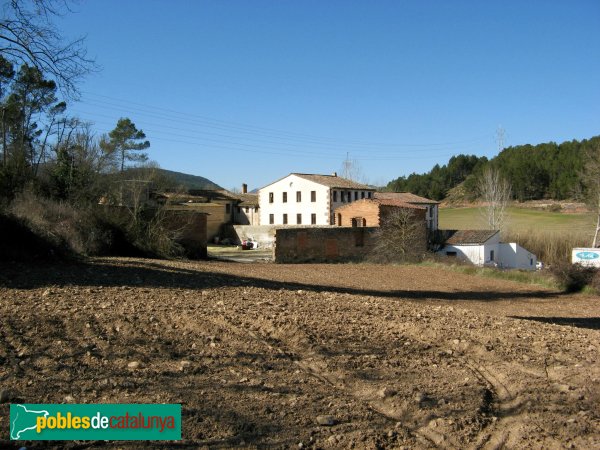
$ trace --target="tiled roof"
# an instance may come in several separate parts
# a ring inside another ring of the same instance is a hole
[[[405,202],[400,200],[394,199],[381,199],[375,198],[373,201],[378,203],[383,206],[394,206],[398,207],[414,209],[418,209],[422,210],[427,209],[423,206],[420,206]]]
[[[499,233],[499,230],[443,230],[447,237],[445,240],[445,244],[455,245],[468,244],[482,244],[486,242],[498,233]]]
[[[421,210],[425,210],[426,208],[422,206],[415,205],[403,202],[398,200],[378,199],[361,199],[346,204],[342,206],[339,206],[336,210],[341,208],[345,209],[350,208],[354,205],[358,205],[366,203],[382,206],[389,206],[405,208]]]
[[[290,175],[295,175],[297,176],[331,188],[352,189],[365,190],[374,191],[375,189],[371,187],[345,178],[333,175],[304,174],[298,173],[293,173]]]
[[[245,194],[236,194],[236,196],[240,199],[241,203],[240,202],[239,206],[257,206],[259,205],[258,194],[251,194],[247,193]]]
[[[238,200],[237,195],[225,189],[213,190],[197,190],[189,190],[189,195],[196,197],[204,197],[211,200]]]
[[[407,203],[420,204],[438,204],[439,202],[429,199],[407,192],[376,192],[373,196],[377,199],[393,199],[403,201]]]

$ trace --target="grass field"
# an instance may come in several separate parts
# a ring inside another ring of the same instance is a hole
[[[516,233],[534,231],[532,232],[547,231],[573,233],[580,233],[592,235],[595,228],[595,216],[591,213],[565,213],[544,211],[522,208],[509,208],[506,226],[508,231]],[[439,228],[444,229],[468,229],[485,228],[485,221],[480,209],[472,207],[470,208],[444,208],[439,210]]]

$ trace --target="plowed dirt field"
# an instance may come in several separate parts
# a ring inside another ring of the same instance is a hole
[[[416,266],[243,264],[219,262],[170,262],[150,260],[101,258],[83,263],[39,266],[1,265],[0,278],[0,448],[225,448],[234,447],[265,448],[600,448],[600,298],[586,295],[566,295],[539,287],[465,275],[442,269]],[[12,442],[8,440],[8,412],[10,403],[182,403],[182,442]]]

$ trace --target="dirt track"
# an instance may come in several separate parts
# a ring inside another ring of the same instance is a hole
[[[2,266],[0,274],[0,387],[11,400],[32,403],[182,403],[184,438],[178,447],[288,447],[347,448],[600,448],[600,298],[585,296],[568,296],[536,287],[479,278],[434,268],[357,265],[292,265],[170,262],[126,259],[97,259],[85,264],[48,267]],[[12,445],[8,438],[8,403],[0,405],[0,447]],[[78,442],[56,446],[142,448],[141,443]],[[28,443],[30,449],[43,444]]]

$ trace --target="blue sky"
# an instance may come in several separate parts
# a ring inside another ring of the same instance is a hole
[[[328,173],[339,171],[347,154],[358,162],[366,181],[381,185],[401,175],[425,171],[459,153],[493,156],[497,153],[497,128],[504,128],[506,145],[589,138],[600,133],[600,1],[561,1],[321,1],[207,1],[83,1],[59,23],[66,36],[87,35],[87,48],[102,69],[81,83],[82,99],[70,106],[71,112],[94,123],[98,134],[111,130],[120,117],[130,117],[151,141],[150,157],[167,169],[205,176],[228,189],[247,182],[252,190],[291,172]]]

